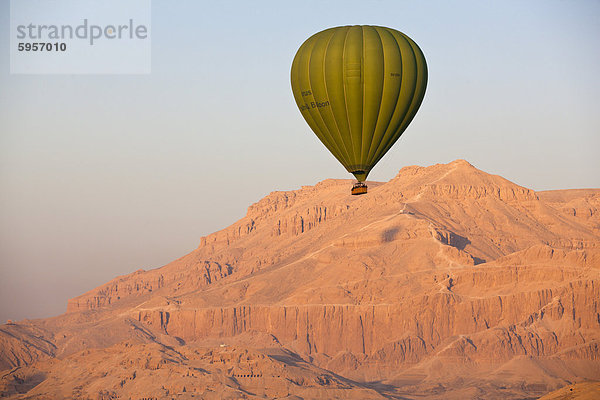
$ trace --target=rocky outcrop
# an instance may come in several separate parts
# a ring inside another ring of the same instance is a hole
[[[437,197],[443,197],[449,199],[478,199],[490,197],[509,203],[538,200],[537,194],[532,190],[512,185],[503,187],[499,186],[495,187],[466,185],[440,184],[430,184],[421,187],[420,191],[428,196]]]
[[[323,205],[317,205],[299,212],[296,212],[293,216],[283,219],[278,218],[272,230],[272,236],[280,236],[285,234],[289,234],[296,236],[305,232],[327,221],[340,215],[350,207],[348,206],[339,206],[341,205],[327,207]]]
[[[186,269],[163,274],[156,271],[147,272],[143,270],[138,270],[132,274],[117,278],[104,285],[76,298],[68,300],[67,313],[81,310],[91,310],[108,306],[122,299],[162,291],[170,291],[175,292],[185,290],[193,290],[207,286],[233,273],[233,267],[227,263],[223,265],[217,262],[196,260],[193,264],[188,264]]]

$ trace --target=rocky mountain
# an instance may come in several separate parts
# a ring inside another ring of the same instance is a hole
[[[0,325],[0,394],[12,398],[89,398],[93,399],[198,398],[409,398],[535,398],[575,382],[600,380],[600,189],[567,190],[536,192],[477,169],[462,159],[448,164],[404,167],[394,179],[385,183],[370,182],[367,196],[349,196],[349,180],[329,180],[291,192],[274,192],[249,207],[246,216],[229,227],[202,238],[196,250],[162,268],[124,275],[69,301],[66,314],[53,318]]]

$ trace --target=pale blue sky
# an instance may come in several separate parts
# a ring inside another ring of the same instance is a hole
[[[351,178],[313,135],[295,106],[290,88],[289,69],[296,50],[307,37],[327,27],[352,24],[386,25],[408,34],[420,45],[428,61],[429,81],[424,103],[409,129],[369,176],[374,180],[390,180],[404,165],[429,165],[464,158],[479,168],[537,190],[600,186],[600,1],[386,1],[216,2],[152,0],[152,73],[148,75],[9,75],[9,1],[0,0],[0,320],[51,316],[64,311],[67,299],[138,268],[156,268],[196,248],[200,237],[227,226],[245,214],[247,206],[274,190],[291,190],[329,178]]]

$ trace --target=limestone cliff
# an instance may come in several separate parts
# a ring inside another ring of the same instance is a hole
[[[388,183],[370,183],[368,196],[349,196],[350,181],[329,180],[291,192],[274,192],[249,207],[246,216],[229,227],[202,238],[195,251],[161,268],[121,276],[68,302],[68,313],[52,319],[22,322],[0,328],[0,362],[3,368],[22,368],[4,373],[2,384],[7,393],[54,393],[58,390],[75,390],[61,370],[90,357],[119,362],[114,351],[129,351],[123,343],[135,339],[131,347],[161,354],[170,361],[157,361],[163,368],[189,374],[191,366],[209,360],[189,353],[196,345],[217,350],[236,345],[235,355],[226,356],[219,370],[202,366],[206,374],[158,391],[165,397],[195,388],[207,398],[210,390],[235,398],[267,395],[256,387],[272,387],[278,395],[311,398],[414,398],[478,398],[483,397],[518,398],[538,396],[575,381],[600,377],[600,189],[536,192],[477,169],[464,160],[427,167],[405,167]],[[89,396],[138,395],[139,383],[153,373],[131,378],[125,371],[120,381],[99,389],[83,378],[74,378]],[[247,367],[238,351],[250,351],[257,367]],[[268,382],[263,379],[268,371],[288,367],[286,375],[271,373]],[[303,362],[307,375],[291,367]],[[95,354],[80,353],[94,347]]]

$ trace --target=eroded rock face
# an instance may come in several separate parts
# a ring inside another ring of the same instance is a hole
[[[156,361],[165,370],[192,373],[190,349],[199,344],[219,352],[224,342],[263,360],[251,368],[241,367],[239,354],[230,356],[219,372],[203,367],[204,372],[169,389],[157,388],[158,398],[187,393],[232,396],[270,395],[254,387],[274,387],[279,396],[360,398],[421,395],[431,398],[536,397],[576,379],[600,379],[600,189],[536,192],[477,169],[462,159],[448,164],[404,168],[389,183],[372,183],[366,196],[349,196],[350,181],[329,180],[291,192],[274,192],[249,208],[246,216],[233,225],[201,239],[197,250],[161,268],[125,275],[69,301],[67,314],[51,319],[3,326],[0,332],[0,362],[3,368],[30,366],[4,375],[3,386],[16,397],[18,391],[51,396],[54,390],[70,390],[65,369],[91,347],[109,365],[118,363],[114,348],[127,354],[123,341],[136,340],[134,347],[149,346],[170,361]],[[101,389],[81,377],[78,387],[90,396],[141,396],[141,376],[126,378]],[[264,381],[267,365],[279,362],[290,374]],[[290,367],[299,363],[316,372],[309,377]]]
[[[0,326],[0,370],[3,370],[30,364],[38,360],[55,356],[56,352],[56,346],[53,342],[51,333],[33,325],[20,323],[21,324],[9,323]]]
[[[207,286],[231,274],[233,269],[230,264],[223,264],[213,261],[195,260],[182,261],[182,268],[175,273],[163,274],[156,271],[150,271],[138,270],[132,274],[117,278],[85,295],[69,300],[67,306],[67,313],[82,310],[92,310],[108,306],[113,302],[133,296],[138,296],[158,291],[167,286],[171,291],[193,290]]]
[[[29,397],[115,399],[121,397],[123,393],[130,393],[137,399],[169,399],[175,396],[179,398],[225,399],[239,399],[280,398],[290,396],[298,398],[343,398],[384,399],[380,393],[361,384],[339,376],[310,364],[295,354],[280,348],[274,348],[260,351],[231,346],[208,348],[200,346],[180,346],[168,347],[129,341],[102,349],[84,350],[60,360],[54,359],[18,369],[0,378],[0,391],[5,395],[16,397],[25,393]],[[51,381],[55,383],[51,385],[44,384]]]

